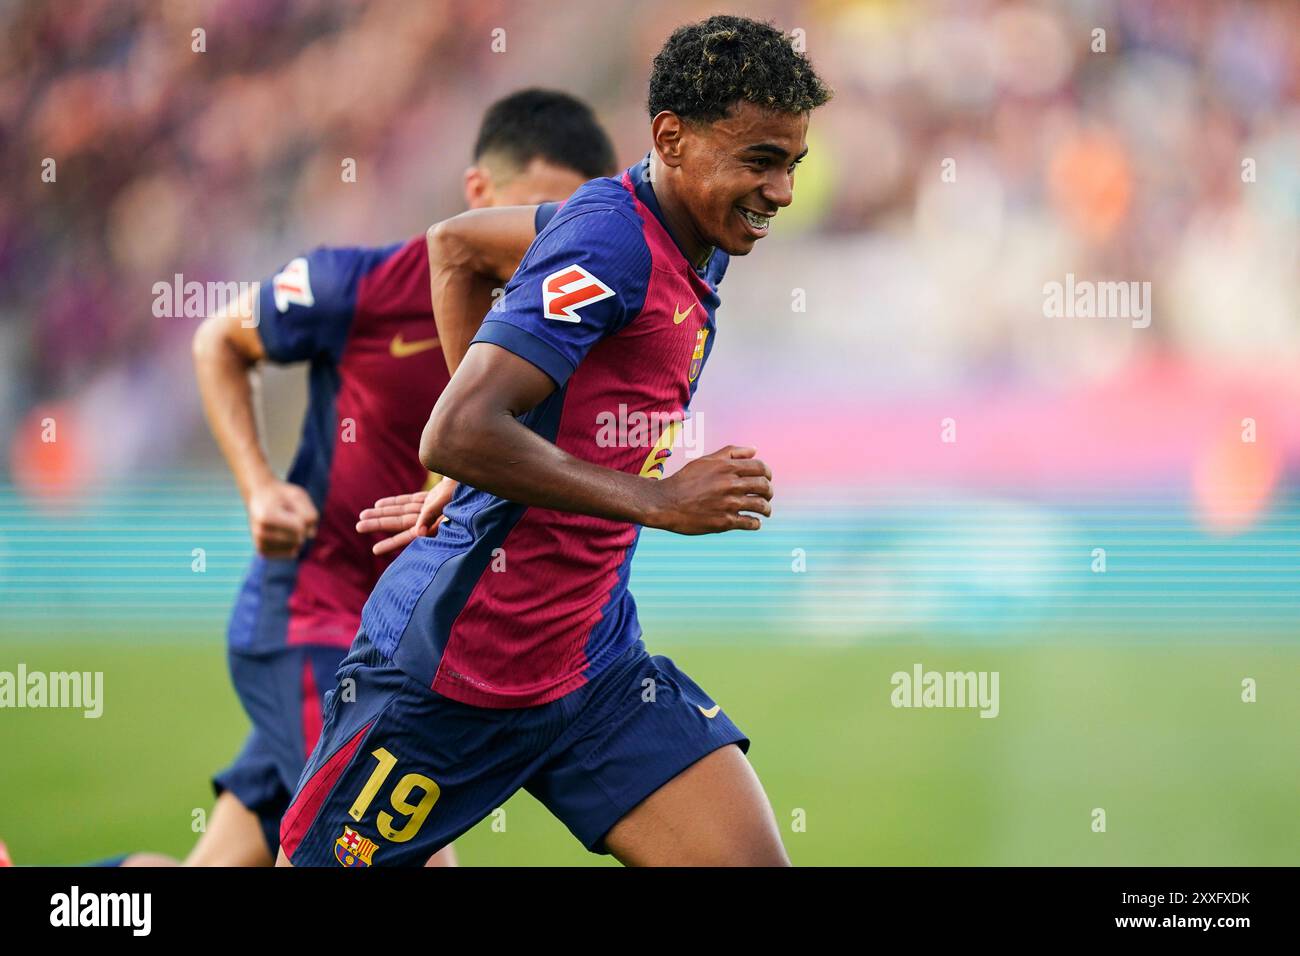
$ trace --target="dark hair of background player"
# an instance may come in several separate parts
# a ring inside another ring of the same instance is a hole
[[[493,103],[485,113],[474,148],[473,158],[476,162],[489,155],[521,170],[538,157],[553,165],[573,170],[589,178],[612,175],[617,169],[613,145],[587,104],[567,93],[541,89],[526,89],[507,96]]]
[[[673,32],[653,61],[648,102],[650,117],[669,110],[683,119],[710,122],[725,117],[731,105],[742,99],[762,107],[788,113],[806,113],[826,103],[832,94],[816,74],[806,56],[794,50],[791,38],[770,24],[743,17],[719,15],[680,28]]]

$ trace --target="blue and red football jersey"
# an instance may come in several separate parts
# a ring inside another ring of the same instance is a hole
[[[670,235],[649,182],[647,158],[618,177],[594,180],[581,187],[534,241],[497,308],[488,314],[474,342],[497,344],[532,363],[553,378],[557,390],[520,420],[524,425],[571,454],[600,465],[653,479],[661,476],[676,424],[683,420],[714,340],[717,288],[727,267],[728,256],[716,250],[703,270],[692,267]],[[409,675],[447,697],[482,707],[530,707],[554,700],[580,687],[631,646],[642,633],[627,582],[640,528],[632,524],[519,504],[461,485],[436,536],[415,540],[385,573],[365,607],[361,625],[376,648]],[[610,440],[610,420],[670,423]]]
[[[392,556],[374,557],[370,547],[384,535],[360,536],[355,530],[358,513],[379,498],[424,488],[429,476],[417,458],[419,438],[430,411],[449,379],[432,312],[426,244],[423,236],[380,248],[320,248],[293,260],[260,287],[258,330],[268,358],[275,363],[309,362],[309,400],[300,443],[286,479],[307,489],[320,514],[318,532],[296,559],[271,559],[255,556],[241,588],[227,629],[230,646],[237,651],[260,652],[288,645],[350,646],[359,627],[361,608]],[[537,208],[537,228],[547,224],[560,204],[548,203]]]

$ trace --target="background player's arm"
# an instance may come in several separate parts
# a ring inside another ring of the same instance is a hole
[[[443,354],[450,372],[454,374],[493,302],[493,291],[510,279],[535,236],[536,205],[472,210],[434,225],[427,233],[433,311]]]
[[[209,426],[234,477],[249,514],[250,527],[257,552],[269,557],[292,557],[315,532],[318,515],[309,495],[301,487],[279,480],[269,464],[262,444],[259,417],[260,377],[257,366],[266,356],[257,328],[245,326],[246,318],[255,314],[254,293],[243,297],[233,306],[206,319],[195,332],[192,349],[198,385]]]
[[[688,463],[679,473],[661,481],[606,468],[568,454],[516,420],[554,392],[556,383],[532,363],[492,343],[477,342],[468,349],[464,361],[437,403],[422,436],[420,454],[425,467],[518,503],[642,524],[689,535],[738,529],[757,530],[761,521],[746,511],[770,516],[771,473],[750,448],[729,447]]]
[[[444,358],[451,373],[455,372],[493,302],[493,292],[509,280],[536,235],[537,206],[483,208],[466,212],[430,227],[426,236],[430,269],[432,307]],[[372,553],[379,555],[398,550],[415,538],[436,533],[437,518],[455,493],[456,480],[444,477],[434,489],[383,498],[358,514],[357,533],[385,533],[390,536],[372,546]]]

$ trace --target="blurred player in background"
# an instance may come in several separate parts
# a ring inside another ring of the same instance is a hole
[[[325,864],[419,865],[523,787],[536,797],[590,849],[636,865],[788,864],[770,804],[743,752],[749,741],[713,701],[666,657],[647,654],[627,582],[641,525],[693,535],[759,527],[772,495],[771,474],[752,448],[728,446],[660,481],[675,426],[655,441],[602,440],[597,422],[615,410],[680,425],[713,343],[718,288],[731,255],[746,255],[769,230],[771,217],[792,201],[795,167],[805,154],[809,113],[830,97],[806,58],[770,24],[722,15],[676,30],[654,60],[649,99],[653,145],[648,157],[616,178],[596,179],[579,190],[534,241],[498,307],[490,311],[430,417],[420,447],[425,466],[464,481],[449,504],[428,500],[415,520],[418,532],[366,601],[360,632],[326,706],[324,730],[282,826],[282,863]]]
[[[276,857],[280,819],[321,729],[321,693],[335,684],[335,672],[358,630],[362,605],[397,548],[372,548],[376,536],[364,537],[354,529],[358,512],[395,487],[419,485],[430,480],[417,455],[421,427],[448,380],[433,314],[425,237],[379,248],[321,248],[293,260],[260,288],[260,298],[205,320],[194,336],[194,362],[207,419],[245,501],[256,553],[236,602],[228,628],[231,678],[254,727],[236,761],[214,778],[217,804],[186,865],[270,866]],[[464,183],[465,202],[471,208],[533,205],[566,198],[586,180],[615,171],[612,144],[586,104],[563,93],[526,89],[494,103],[485,114]],[[285,481],[274,474],[259,434],[257,365],[263,361],[309,364],[310,394],[302,439]],[[493,265],[492,283],[507,279],[553,204],[527,214],[526,229],[512,233]],[[151,853],[127,857],[126,866],[172,863]],[[454,863],[449,852],[431,863]]]

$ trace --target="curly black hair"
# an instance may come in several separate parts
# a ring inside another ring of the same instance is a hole
[[[789,113],[809,112],[827,102],[832,94],[817,75],[807,57],[793,48],[792,40],[769,23],[738,16],[718,15],[676,29],[654,59],[649,89],[648,108],[651,117],[668,110],[685,119],[709,122],[725,117],[733,104],[742,99],[763,107]]]

